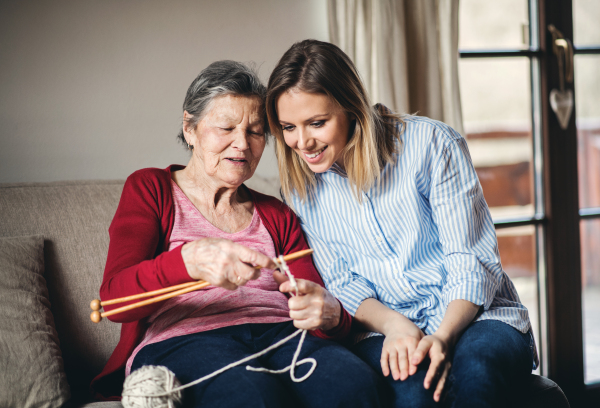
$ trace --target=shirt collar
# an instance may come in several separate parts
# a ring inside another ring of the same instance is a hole
[[[327,173],[333,173],[338,175],[344,178],[348,178],[347,174],[344,169],[343,169],[336,163],[334,163],[327,171]]]

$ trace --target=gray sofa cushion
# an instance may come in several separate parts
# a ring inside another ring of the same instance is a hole
[[[48,298],[48,293],[44,277],[43,236],[31,236],[30,237],[0,238],[0,406],[20,408],[29,407],[59,407],[70,398],[69,387],[63,368],[63,362]]]
[[[49,292],[49,297],[63,356],[65,370],[74,400],[83,401],[89,398],[89,384],[92,378],[99,373],[117,344],[120,332],[120,325],[105,321],[95,324],[90,321],[90,300],[98,298],[108,247],[108,228],[116,210],[124,181],[77,181],[73,182],[7,184],[0,185],[0,237],[20,236],[39,234],[44,236],[45,275]]]

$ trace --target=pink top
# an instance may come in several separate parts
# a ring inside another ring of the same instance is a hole
[[[262,268],[260,277],[233,291],[211,286],[200,291],[192,292],[169,299],[153,314],[148,319],[149,326],[142,341],[133,352],[127,362],[125,375],[129,375],[132,362],[139,351],[146,345],[159,342],[174,337],[236,325],[248,323],[274,323],[292,320],[289,316],[288,298],[278,290],[278,285],[272,277],[273,270]],[[174,224],[169,244],[169,251],[187,242],[209,237],[227,239],[260,252],[272,258],[276,256],[274,245],[270,235],[255,210],[250,225],[243,230],[235,233],[227,233],[210,224],[176,184],[171,181],[175,212]]]

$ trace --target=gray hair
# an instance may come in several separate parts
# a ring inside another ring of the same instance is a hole
[[[259,97],[263,108],[265,134],[268,133],[266,115],[264,108],[267,90],[260,80],[254,69],[242,63],[229,60],[221,60],[211,64],[200,73],[188,88],[183,105],[183,111],[187,111],[191,118],[187,120],[188,126],[195,128],[200,120],[207,114],[211,107],[212,102],[218,97],[228,95],[255,97]],[[178,138],[186,147],[187,145],[182,129],[178,134]]]

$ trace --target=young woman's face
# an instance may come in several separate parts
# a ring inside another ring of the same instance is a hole
[[[349,139],[350,123],[348,116],[331,98],[322,94],[308,93],[292,89],[282,94],[277,101],[277,108],[280,125],[282,126],[285,143],[299,155],[308,165],[311,170],[316,173],[326,172],[335,162],[343,168],[343,158],[341,154]]]

